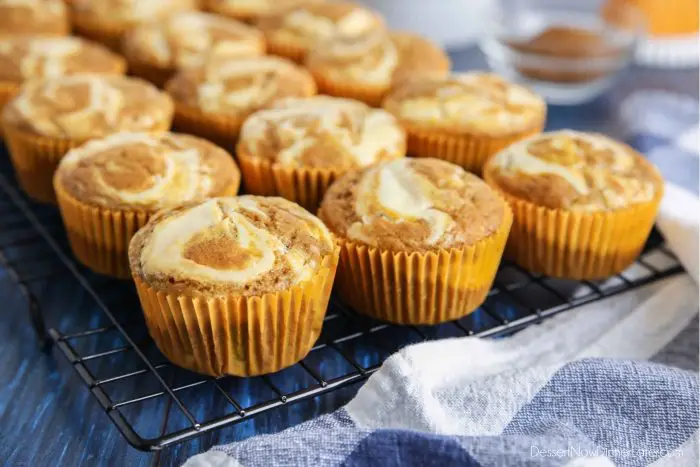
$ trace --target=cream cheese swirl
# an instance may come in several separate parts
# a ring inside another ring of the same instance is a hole
[[[249,196],[243,196],[236,198],[214,198],[204,202],[155,219],[145,232],[137,234],[136,242],[143,245],[138,258],[142,272],[148,276],[183,278],[188,280],[217,285],[227,285],[239,289],[263,282],[272,290],[295,284],[311,278],[320,265],[323,256],[334,249],[332,236],[320,220],[295,204],[280,198],[264,198]],[[294,236],[284,229],[284,224],[294,230]]]
[[[343,168],[363,168],[380,161],[401,157],[405,154],[406,136],[391,114],[379,109],[373,109],[363,103],[347,99],[324,96],[316,96],[304,99],[285,99],[278,101],[270,108],[255,113],[242,126],[239,145],[251,156],[272,159],[282,165]]]

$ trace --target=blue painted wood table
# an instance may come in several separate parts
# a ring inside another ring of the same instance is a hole
[[[27,303],[5,270],[0,267],[0,465],[41,467],[48,466],[178,465],[190,456],[215,444],[239,440],[256,434],[273,432],[332,410],[348,401],[357,389],[357,384],[316,399],[280,409],[156,453],[143,453],[129,446],[62,356],[54,348],[44,352],[38,343],[26,312]],[[548,128],[572,128],[599,131],[616,136],[622,134],[616,112],[621,100],[632,92],[642,89],[661,89],[698,97],[698,70],[680,71],[661,71],[634,67],[604,96],[588,104],[571,108],[551,107]],[[80,288],[67,286],[64,280],[49,281],[35,292],[44,309],[49,321],[56,321],[67,327],[78,317],[85,319],[88,298]],[[156,433],[163,429],[163,418],[157,414],[166,398],[159,398],[151,405],[139,404],[135,416],[141,430]],[[697,159],[694,166],[664,168],[666,177],[697,192]],[[475,48],[453,53],[456,70],[485,68],[483,59]],[[211,402],[192,391],[190,404],[205,406]],[[245,397],[255,398],[257,389],[244,387]],[[100,326],[99,318],[88,317],[92,326]],[[177,425],[182,422],[172,417],[165,423]],[[130,392],[147,388],[129,387]],[[111,365],[108,357],[101,366]],[[147,382],[136,380],[145,386]]]

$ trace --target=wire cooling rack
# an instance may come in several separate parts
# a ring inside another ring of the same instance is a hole
[[[39,338],[49,345],[55,345],[64,355],[93,396],[129,443],[141,450],[157,450],[248,419],[262,413],[324,394],[365,379],[376,370],[387,356],[410,343],[453,336],[475,335],[485,337],[506,335],[559,313],[682,272],[677,259],[666,249],[658,233],[652,234],[645,252],[629,270],[602,282],[557,280],[528,273],[505,261],[486,301],[477,311],[460,320],[437,326],[393,326],[371,320],[353,312],[336,299],[331,300],[321,337],[309,355],[297,365],[272,375],[246,379],[230,377],[218,378],[204,377],[173,366],[159,353],[147,333],[134,288],[129,282],[112,280],[94,274],[75,262],[71,257],[57,208],[34,203],[24,196],[16,183],[6,155],[0,155],[0,263],[27,299],[30,318]],[[46,294],[47,288],[58,290],[58,298],[42,303],[40,291]],[[143,413],[148,413],[148,424],[143,419]],[[153,416],[160,418],[159,423],[153,423]]]

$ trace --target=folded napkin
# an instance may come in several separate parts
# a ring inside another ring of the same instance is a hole
[[[696,317],[698,310],[698,234],[700,203],[688,190],[669,184],[657,223],[668,243],[690,274],[667,279],[635,292],[592,303],[573,312],[563,314],[504,339],[455,338],[409,346],[389,358],[347,406],[335,412],[281,432],[218,447],[187,460],[186,467],[308,465],[319,466],[430,465],[651,465],[660,466],[698,465],[698,373],[644,361],[656,356]],[[688,122],[674,106],[675,130],[647,123],[668,120],[653,115],[653,109],[665,109],[676,96],[648,94],[632,97],[622,109],[629,114],[630,141],[646,154],[679,157],[690,154],[697,158],[697,136],[690,133],[697,125],[697,111],[686,113],[696,120]],[[680,345],[697,351],[697,334],[690,332],[691,340]]]

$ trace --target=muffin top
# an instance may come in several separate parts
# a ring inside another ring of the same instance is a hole
[[[510,195],[550,208],[580,211],[602,211],[623,208],[636,204],[650,201],[662,192],[662,179],[656,168],[628,146],[602,135],[566,130],[541,134],[512,145],[490,159],[485,168],[485,178]]]
[[[200,66],[207,60],[218,60],[233,57],[264,55],[265,43],[262,34],[255,29],[237,21],[216,15],[192,11],[176,13],[164,21],[141,25],[130,31],[124,38],[123,50],[127,58],[142,61],[164,68],[178,68]]]
[[[401,32],[390,32],[380,29],[376,29],[359,36],[336,35],[316,44],[309,52],[306,61],[308,67],[333,79],[351,80],[377,87],[388,87],[393,83],[417,74],[429,73],[441,76],[447,74],[451,64],[445,52],[427,39],[413,34]]]
[[[525,88],[508,82],[493,73],[462,73],[443,78],[426,76],[406,80],[390,92],[383,104],[384,108],[393,114],[400,120],[413,125],[427,127],[455,133],[484,133],[492,135],[501,135],[526,131],[542,125],[546,114],[546,104],[542,98]]]
[[[307,98],[289,98],[275,102],[270,108],[256,112],[247,119],[242,128],[239,140],[239,151],[255,157],[267,159],[286,166],[329,168],[344,170],[363,168],[378,162],[403,157],[406,149],[406,136],[391,114],[380,109],[374,109],[358,101],[326,96],[315,96]]]
[[[151,21],[157,21],[177,12],[198,9],[199,0],[72,0],[72,7],[75,13],[83,17],[90,18],[98,24],[108,23],[117,26],[129,27]]]
[[[122,131],[162,131],[170,126],[173,112],[173,104],[170,98],[151,84],[139,79],[116,76],[80,74],[37,80],[32,80],[25,83],[18,94],[5,108],[2,119],[27,131],[47,136],[77,140],[100,137]]]
[[[135,235],[130,244],[129,253],[132,272],[152,287],[161,290],[218,295],[233,293],[249,296],[286,290],[313,277],[322,265],[324,258],[336,249],[331,233],[320,220],[296,204],[281,198],[271,197],[241,196],[215,198],[199,203],[193,203],[170,210],[160,211]]]
[[[291,41],[295,44],[309,48],[316,43],[338,34],[353,36],[365,34],[375,29],[385,27],[382,18],[377,14],[352,2],[338,1],[334,2],[307,4],[279,14],[265,17],[258,21],[256,25],[262,30],[269,39],[279,41]]]
[[[166,133],[159,134],[137,133],[117,133],[102,139],[92,140],[84,145],[71,151],[61,160],[55,178],[71,196],[88,204],[112,208],[137,208],[147,211],[154,211],[192,201],[199,201],[224,194],[233,194],[237,189],[240,179],[239,172],[231,156],[224,150],[205,140],[190,135]]]
[[[204,6],[209,10],[224,15],[236,18],[248,20],[252,20],[269,15],[277,14],[292,8],[307,4],[315,3],[319,3],[326,0],[204,0]]]
[[[453,164],[441,160],[429,158],[401,159],[371,167],[361,172],[351,172],[334,183],[327,192],[320,207],[319,216],[336,235],[355,242],[393,251],[422,251],[469,246],[496,233],[502,224],[508,208],[503,200],[478,177]]]
[[[68,11],[63,0],[0,0],[0,37],[15,37],[22,34],[65,35],[69,33]]]
[[[261,57],[234,59],[217,62],[209,62],[203,66],[181,70],[166,85],[167,92],[177,101],[189,106],[198,108],[205,112],[232,115],[242,118],[280,98],[289,97],[307,97],[316,94],[315,82],[307,71],[287,60],[275,57]]]
[[[18,36],[18,37],[0,39],[0,81],[7,82],[20,83],[31,78],[47,78],[65,75],[83,73],[110,74],[124,74],[126,67],[123,58],[113,53],[103,46],[73,37]]]

